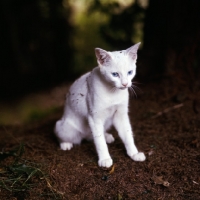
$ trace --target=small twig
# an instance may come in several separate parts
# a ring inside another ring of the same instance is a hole
[[[50,189],[58,194],[63,196],[64,194],[64,192],[61,192],[57,190],[51,185],[49,180],[45,177],[44,176],[45,182],[46,180],[47,185]]]
[[[168,108],[160,112],[159,112],[155,115],[150,118],[154,118],[153,119],[158,117],[166,113],[167,113],[172,110],[182,107],[184,104],[182,103],[177,105],[176,105]]]

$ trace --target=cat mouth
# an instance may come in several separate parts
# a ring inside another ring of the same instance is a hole
[[[124,90],[128,88],[129,87],[121,87],[118,89]]]

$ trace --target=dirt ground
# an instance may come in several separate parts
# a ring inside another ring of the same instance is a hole
[[[48,179],[32,179],[33,186],[28,190],[17,192],[11,192],[5,189],[0,188],[0,199],[4,200],[15,199],[21,200],[24,199],[30,200],[35,199],[67,199],[71,200],[86,199],[113,199],[120,200],[124,199],[149,200],[196,200],[200,199],[200,91],[196,89],[192,90],[184,86],[177,86],[175,81],[171,80],[164,80],[160,83],[144,85],[139,85],[143,92],[139,92],[138,98],[130,98],[130,115],[131,121],[134,131],[136,144],[140,151],[144,152],[147,158],[145,162],[133,162],[126,154],[124,146],[114,130],[111,131],[114,135],[116,139],[114,143],[109,145],[109,150],[115,164],[109,169],[100,168],[97,164],[97,156],[93,142],[83,141],[80,146],[75,146],[71,151],[61,151],[53,134],[53,128],[56,120],[61,117],[63,106],[54,114],[41,121],[24,126],[0,126],[0,145],[1,151],[9,150],[23,142],[25,145],[25,152],[22,159],[39,164],[41,169],[47,174]]]

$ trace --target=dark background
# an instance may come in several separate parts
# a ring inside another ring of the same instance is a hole
[[[90,1],[83,1],[87,6],[79,20],[73,20],[75,14],[73,4],[66,0],[21,0],[17,1],[13,0],[0,0],[0,42],[1,46],[0,59],[0,100],[8,100],[36,91],[54,86],[60,83],[73,81],[78,76],[94,67],[96,63],[94,53],[94,47],[104,48],[111,51],[125,49],[137,42],[142,41],[142,46],[139,53],[138,68],[138,76],[141,82],[152,81],[157,81],[167,77],[177,79],[177,83],[183,84],[183,87],[187,86],[193,89],[199,87],[200,61],[200,50],[199,46],[200,40],[200,1],[196,0],[188,0],[184,1],[178,0],[150,0],[147,6],[143,6],[141,1],[135,1],[124,7],[119,3],[106,3],[100,0]]]

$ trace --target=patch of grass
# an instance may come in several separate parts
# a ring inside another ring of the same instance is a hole
[[[62,199],[62,193],[53,188],[49,180],[47,175],[40,169],[39,164],[25,160],[22,157],[25,151],[24,144],[20,144],[17,148],[15,148],[12,150],[4,152],[0,152],[0,187],[14,194],[20,192],[20,193],[25,192],[23,193],[29,192],[27,191],[36,187],[38,181],[44,181],[47,187],[46,193],[38,194],[38,196],[46,196],[51,197],[54,199]]]

